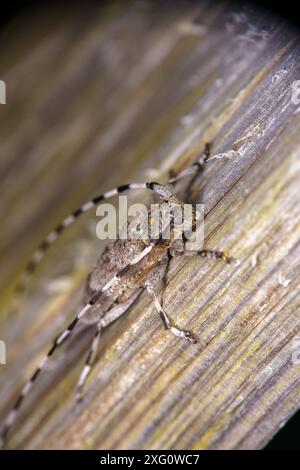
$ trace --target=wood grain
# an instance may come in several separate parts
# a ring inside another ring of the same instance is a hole
[[[1,77],[7,84],[7,104],[0,107],[1,240],[0,245],[1,314],[0,336],[7,344],[7,366],[0,365],[0,417],[4,418],[19,390],[47,349],[52,338],[66,325],[80,307],[85,277],[104,244],[95,239],[95,213],[82,217],[50,250],[31,283],[26,299],[18,301],[18,311],[12,310],[14,283],[37,244],[66,214],[94,194],[131,180],[166,179],[170,169],[181,170],[196,159],[207,141],[213,141],[215,157],[188,188],[190,201],[205,203],[205,244],[208,249],[226,249],[235,260],[231,265],[195,258],[173,260],[164,297],[166,310],[181,328],[192,329],[200,340],[195,346],[177,339],[164,330],[151,301],[144,294],[129,313],[104,332],[98,361],[89,382],[84,402],[76,405],[73,391],[94,329],[81,327],[67,346],[60,350],[24,404],[7,446],[11,448],[118,449],[256,449],[264,446],[300,405],[300,365],[295,362],[295,340],[300,337],[299,269],[300,265],[300,159],[299,106],[292,103],[292,82],[300,78],[300,45],[298,33],[282,20],[257,9],[216,2],[178,3],[172,9],[165,2],[113,2],[97,7],[89,5],[66,10],[60,5],[26,12],[2,32]]]

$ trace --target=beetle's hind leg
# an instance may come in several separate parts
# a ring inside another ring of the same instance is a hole
[[[97,355],[99,342],[101,333],[101,323],[102,322],[98,323],[96,333],[93,339],[92,344],[85,362],[85,365],[80,375],[76,388],[76,400],[81,401],[83,397],[83,389],[87,379],[91,371]]]
[[[133,293],[128,300],[117,305],[110,309],[100,320],[97,324],[95,334],[92,343],[83,368],[76,386],[76,401],[82,401],[84,394],[84,387],[87,380],[91,372],[96,360],[97,356],[100,339],[102,330],[111,323],[118,319],[120,316],[124,314],[137,299],[142,292],[137,290],[136,293]]]

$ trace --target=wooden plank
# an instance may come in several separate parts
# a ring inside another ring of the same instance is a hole
[[[95,214],[82,218],[53,247],[33,279],[28,297],[18,305],[19,313],[11,309],[13,283],[38,242],[67,213],[95,193],[132,180],[165,179],[171,167],[178,171],[194,161],[207,141],[213,141],[216,156],[189,188],[189,201],[205,203],[205,247],[226,250],[235,258],[231,266],[196,258],[173,260],[164,297],[166,310],[180,326],[193,330],[200,340],[197,345],[187,344],[164,331],[151,301],[144,294],[132,310],[104,333],[97,364],[89,382],[85,399],[79,406],[74,399],[74,387],[94,329],[83,330],[58,354],[25,403],[17,424],[10,436],[9,447],[27,448],[160,449],[239,449],[263,447],[300,405],[300,381],[295,346],[300,334],[299,296],[300,234],[299,174],[300,164],[299,106],[292,101],[292,83],[299,78],[299,36],[290,26],[266,13],[224,5],[178,3],[172,10],[162,4],[120,2],[97,8],[83,7],[71,12],[57,6],[16,21],[1,36],[7,46],[0,62],[8,92],[7,104],[0,107],[1,253],[0,277],[2,286],[0,336],[7,344],[7,366],[0,365],[0,415],[3,419],[19,390],[43,355],[51,339],[64,327],[81,305],[85,277],[103,245],[94,238]]]

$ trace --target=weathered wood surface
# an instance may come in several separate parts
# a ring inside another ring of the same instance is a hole
[[[85,277],[103,245],[95,239],[95,213],[83,218],[57,241],[35,275],[26,299],[19,306],[19,314],[11,310],[13,284],[38,242],[65,215],[90,196],[121,183],[150,178],[164,180],[170,168],[182,169],[195,159],[207,141],[214,141],[214,154],[228,153],[211,161],[190,189],[191,200],[205,203],[206,218],[205,231],[206,248],[227,249],[236,260],[230,265],[195,258],[173,260],[165,296],[165,308],[180,326],[194,330],[200,342],[193,346],[165,332],[149,298],[144,294],[133,309],[104,333],[97,364],[88,384],[85,400],[76,406],[73,391],[93,330],[81,331],[56,357],[24,404],[20,417],[10,436],[8,448],[54,448],[233,449],[262,448],[296,410],[300,402],[300,367],[292,359],[294,340],[300,336],[299,285],[300,247],[300,154],[299,109],[291,100],[292,82],[300,77],[300,45],[297,33],[284,22],[248,8],[234,9],[228,4],[182,3],[172,8],[153,2],[120,2],[97,8],[85,7],[64,10],[57,6],[17,19],[1,36],[1,78],[7,83],[7,104],[0,107],[1,246],[0,280],[2,286],[0,336],[7,344],[7,366],[0,366],[0,416],[4,418],[17,393],[47,349],[52,338],[66,325],[79,308]]]

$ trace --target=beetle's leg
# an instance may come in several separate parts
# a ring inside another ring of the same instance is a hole
[[[162,280],[163,280],[163,284],[164,288],[166,288],[168,281],[168,275],[170,267],[171,259],[172,261],[173,256],[169,248],[167,254],[167,259],[166,263]],[[164,298],[162,295],[162,305],[163,303]]]
[[[99,343],[100,338],[102,329],[109,325],[111,323],[116,320],[128,310],[131,305],[135,302],[140,295],[142,291],[132,295],[127,301],[117,305],[107,312],[101,319],[98,323],[96,332],[92,342],[91,347],[86,359],[84,367],[80,375],[76,388],[76,400],[79,401],[83,398],[83,392],[84,386],[89,375],[95,362],[97,355]]]
[[[171,175],[170,179],[166,182],[169,184],[177,183],[177,182],[186,177],[198,174],[202,169],[205,165],[211,153],[211,143],[207,143],[205,146],[203,153],[202,153],[195,163],[194,163],[187,168],[183,170],[175,176]]]
[[[193,334],[189,331],[179,329],[170,319],[162,307],[158,299],[153,290],[152,286],[148,281],[145,285],[146,290],[150,294],[154,301],[156,309],[160,316],[165,327],[165,329],[170,330],[174,335],[178,337],[182,337],[193,343],[197,343],[197,340]]]
[[[96,333],[93,339],[92,344],[86,359],[85,365],[80,375],[76,388],[76,400],[79,401],[83,398],[83,389],[86,381],[91,371],[93,365],[95,361],[97,355],[99,342],[101,333],[101,323],[98,323]]]

